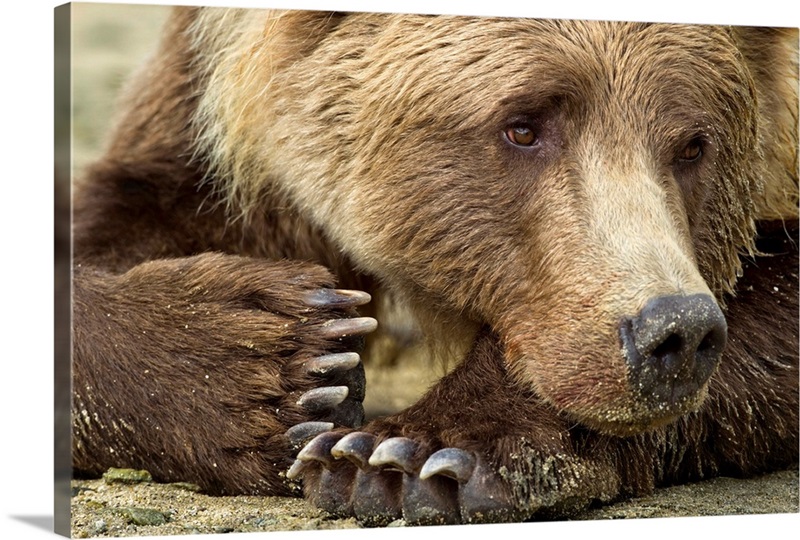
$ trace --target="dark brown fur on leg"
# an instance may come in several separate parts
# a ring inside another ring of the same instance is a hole
[[[288,427],[308,421],[336,422],[340,425],[359,425],[363,414],[364,375],[357,356],[329,359],[328,354],[360,350],[360,339],[353,338],[375,327],[369,319],[350,319],[356,327],[331,326],[331,321],[356,316],[353,307],[369,300],[367,295],[333,291],[334,278],[328,269],[311,262],[279,261],[281,251],[309,260],[315,239],[296,244],[273,242],[267,259],[262,248],[271,234],[283,234],[280,228],[304,225],[278,212],[255,233],[231,223],[195,170],[185,164],[170,162],[129,163],[110,159],[95,167],[76,204],[73,283],[73,465],[78,472],[97,474],[111,466],[148,468],[159,481],[193,480],[210,493],[289,493],[293,488],[280,474],[293,450],[292,441],[283,434]],[[328,359],[329,369],[315,372],[310,362]],[[319,387],[334,388],[321,395],[300,396]],[[342,402],[342,387],[348,387]]]
[[[188,166],[170,162],[138,164],[108,160],[95,168],[77,203],[73,281],[73,466],[79,473],[98,474],[110,466],[146,468],[161,481],[194,481],[210,493],[289,493],[295,488],[282,478],[281,471],[292,452],[292,441],[283,434],[288,427],[308,421],[336,422],[341,425],[358,425],[363,415],[364,369],[352,354],[325,373],[313,373],[309,363],[332,354],[360,349],[360,341],[343,335],[360,335],[374,325],[367,319],[350,319],[358,328],[331,327],[331,321],[355,316],[354,306],[364,303],[369,296],[333,292],[334,279],[328,269],[310,262],[271,260],[228,253],[258,254],[259,243],[231,224],[209,190],[199,185],[199,174]],[[312,394],[299,404],[302,395],[319,387],[335,389],[332,403]],[[265,227],[279,228],[281,217]],[[291,249],[273,242],[272,249]]]
[[[292,450],[284,430],[306,420],[334,420],[343,425],[359,425],[362,417],[363,379],[345,379],[339,372],[322,379],[307,368],[312,360],[353,347],[351,340],[329,334],[331,323],[352,312],[333,306],[315,306],[316,291],[331,285],[331,276],[321,267],[297,263],[272,263],[219,254],[146,262],[119,276],[81,267],[76,270],[74,320],[75,327],[73,429],[76,439],[73,462],[77,470],[97,474],[109,466],[146,467],[158,481],[193,480],[210,493],[288,493],[290,487],[279,474]],[[345,400],[309,412],[300,401],[304,393],[321,385],[347,388]]]
[[[660,485],[683,482],[721,474],[749,475],[795,464],[798,458],[797,412],[798,342],[798,277],[797,222],[761,224],[758,247],[764,255],[746,263],[740,294],[729,300],[729,347],[710,385],[709,395],[701,409],[667,426],[630,438],[605,435],[582,427],[542,402],[508,373],[503,362],[504,351],[490,332],[480,334],[468,359],[417,403],[396,416],[372,422],[358,432],[339,431],[318,436],[300,454],[290,474],[303,477],[307,496],[316,504],[338,515],[354,515],[368,524],[382,524],[399,517],[418,524],[521,520],[535,515],[551,517],[575,511],[594,501],[607,501],[622,495],[643,494]]]

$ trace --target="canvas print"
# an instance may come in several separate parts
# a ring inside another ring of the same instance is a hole
[[[57,201],[71,201],[71,237],[58,236],[70,273],[71,300],[60,335],[69,352],[69,393],[64,395],[57,475],[69,491],[69,532],[77,536],[128,536],[325,528],[404,526],[797,511],[798,415],[798,30],[791,28],[290,10],[72,4],[66,7],[71,39],[72,170],[57,176]],[[707,494],[719,489],[749,490],[769,480],[779,487],[769,502],[755,498],[733,510]],[[659,495],[681,500],[659,514],[641,500]],[[703,495],[674,491],[708,481]]]

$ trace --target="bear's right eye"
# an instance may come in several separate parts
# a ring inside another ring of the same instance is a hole
[[[539,141],[535,131],[528,126],[516,126],[506,130],[505,135],[509,142],[517,146],[525,147],[529,147],[533,146]]]
[[[678,158],[679,160],[685,162],[694,162],[699,160],[703,154],[703,141],[700,137],[693,139],[680,151]]]
[[[710,135],[706,133],[698,133],[691,138],[682,142],[682,146],[677,147],[677,151],[672,161],[679,166],[693,166],[706,159],[706,155],[714,149],[712,142],[715,139]]]

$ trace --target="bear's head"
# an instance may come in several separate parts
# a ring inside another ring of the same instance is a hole
[[[412,305],[431,320],[491,326],[505,345],[509,369],[545,400],[588,426],[623,435],[668,422],[700,405],[727,338],[722,300],[735,284],[742,254],[751,251],[757,207],[764,191],[765,160],[761,142],[757,88],[731,29],[710,26],[358,14],[270,13],[237,18],[210,11],[201,27],[215,37],[197,40],[208,63],[208,87],[202,99],[199,120],[219,177],[228,180],[232,200],[251,209],[264,189],[280,191],[319,226],[358,267],[407,295]],[[434,337],[447,340],[446,329]]]

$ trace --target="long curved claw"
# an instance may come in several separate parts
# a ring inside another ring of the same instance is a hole
[[[304,365],[310,374],[323,376],[352,369],[359,365],[361,360],[359,354],[354,352],[345,352],[320,356],[310,360]]]
[[[362,432],[354,432],[346,435],[335,444],[331,449],[332,456],[337,459],[346,459],[362,470],[369,470],[369,459],[372,454],[376,437],[370,433]]]
[[[308,466],[309,462],[296,459],[286,474],[286,477],[291,480],[295,480],[301,478]]]
[[[309,421],[291,427],[285,433],[292,447],[296,447],[304,443],[313,437],[322,433],[327,432],[332,430],[335,425],[331,422],[325,422]]]
[[[475,459],[473,455],[461,449],[455,448],[444,448],[434,453],[428,458],[420,471],[419,477],[424,480],[437,475],[448,477],[453,479],[462,484],[468,481],[472,474],[475,467]]]
[[[307,444],[297,455],[297,460],[306,462],[313,461],[321,463],[325,468],[329,468],[333,461],[330,451],[333,446],[342,438],[343,434],[335,432],[326,432],[318,435]]]
[[[348,386],[333,386],[327,387],[314,388],[301,395],[296,403],[309,411],[313,412],[317,412],[333,408],[341,403],[347,398],[349,391]]]
[[[354,290],[334,289],[319,289],[308,293],[303,298],[303,303],[312,308],[344,308],[360,306],[371,302],[371,296],[366,292]]]
[[[366,334],[376,330],[378,323],[374,318],[368,317],[357,317],[359,318],[341,319],[335,319],[325,322],[320,328],[320,335],[326,339],[334,339]]]
[[[386,440],[379,444],[375,449],[369,459],[368,464],[374,467],[382,467],[396,470],[409,474],[414,474],[416,471],[413,465],[413,458],[418,446],[413,440],[403,437],[395,437]]]

